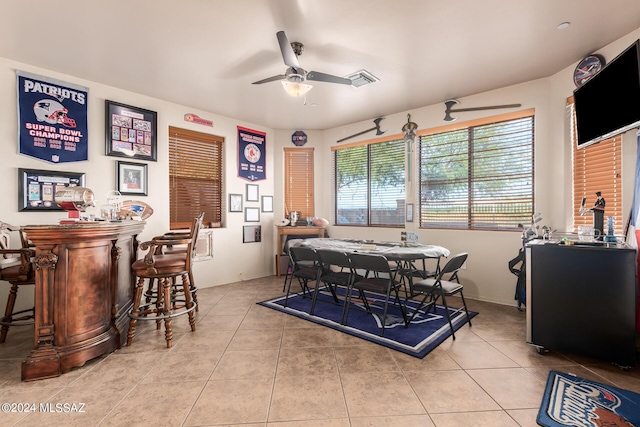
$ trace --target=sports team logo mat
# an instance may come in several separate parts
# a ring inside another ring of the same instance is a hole
[[[539,425],[549,427],[565,426],[584,427],[640,427],[640,394],[612,386],[599,383],[556,371],[550,371],[537,420]]]
[[[391,302],[386,320],[384,337],[380,337],[383,315],[383,298],[378,294],[366,293],[372,313],[367,313],[358,298],[354,296],[346,325],[341,324],[344,299],[343,290],[340,286],[337,292],[342,300],[340,306],[330,301],[329,292],[320,292],[314,314],[310,316],[311,297],[303,293],[293,294],[288,297],[282,296],[258,303],[258,304],[358,337],[419,358],[423,358],[452,334],[446,318],[445,308],[438,305],[435,311],[417,313],[409,326],[405,327],[398,305]],[[454,308],[449,307],[453,327],[456,331],[468,322],[464,311],[456,313]],[[411,316],[416,309],[418,304],[414,299],[407,302],[406,308]],[[478,312],[469,311],[469,315],[472,319]]]

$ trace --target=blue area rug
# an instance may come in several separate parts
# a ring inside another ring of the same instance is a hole
[[[537,420],[539,425],[547,427],[575,426],[582,427],[622,426],[624,427],[640,426],[640,394],[612,386],[599,383],[556,371],[550,371]]]
[[[388,311],[384,337],[380,336],[384,300],[380,295],[372,294],[367,294],[367,299],[374,314],[366,313],[361,300],[354,295],[348,317],[347,325],[340,325],[343,306],[343,294],[340,299],[340,305],[333,303],[330,292],[322,291],[318,297],[314,315],[309,315],[311,304],[311,297],[300,294],[293,294],[289,296],[287,307],[284,307],[285,301],[285,296],[278,297],[258,304],[370,341],[422,359],[425,356],[451,335],[443,306],[437,306],[436,311],[427,313],[421,312],[417,314],[409,326],[405,327],[399,307],[390,303]],[[456,331],[468,321],[463,311],[452,316],[453,327]],[[410,301],[408,304],[409,318],[418,304],[414,301]],[[469,311],[470,318],[479,313]],[[450,307],[450,313],[456,310]]]

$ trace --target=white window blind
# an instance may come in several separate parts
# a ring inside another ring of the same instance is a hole
[[[534,207],[534,118],[532,110],[520,112],[447,127],[443,129],[433,129],[426,134],[422,133],[418,147],[420,203],[419,212],[420,228],[445,228],[511,230],[518,229],[518,224],[530,223]]]
[[[334,154],[335,216],[337,225],[388,226],[403,226],[405,218],[405,166],[404,159],[405,149],[403,140],[394,140],[371,143],[359,143],[348,146],[334,147]]]

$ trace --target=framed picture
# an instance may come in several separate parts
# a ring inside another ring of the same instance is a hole
[[[407,204],[406,207],[406,222],[413,222],[413,215],[414,217],[413,211],[414,205],[412,204]]]
[[[105,100],[105,125],[106,155],[133,159],[157,161],[157,112]]]
[[[250,225],[248,226],[243,226],[243,243],[257,242],[261,242],[261,225]]]
[[[260,220],[260,209],[256,207],[248,207],[246,208],[245,209],[245,222],[259,222]]]
[[[121,161],[117,161],[116,182],[116,188],[118,192],[123,195],[147,195],[147,164],[135,163]]]
[[[40,170],[19,168],[18,171],[19,192],[18,207],[19,211],[65,211],[55,203],[55,195],[58,190],[68,187],[77,186],[84,187],[85,183],[85,173]]]
[[[259,201],[259,186],[256,184],[246,184],[246,201],[257,202]]]
[[[262,212],[273,212],[273,196],[262,196],[261,201],[262,199]]]
[[[229,194],[229,212],[243,212],[242,195],[240,194]]]

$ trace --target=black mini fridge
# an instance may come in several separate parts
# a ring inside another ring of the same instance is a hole
[[[526,245],[527,342],[537,347],[540,353],[549,350],[601,359],[625,367],[636,366],[637,356],[635,322],[636,317],[637,285],[636,275],[637,263],[636,250],[623,245],[583,244],[579,242],[569,245],[553,243],[536,239]]]

